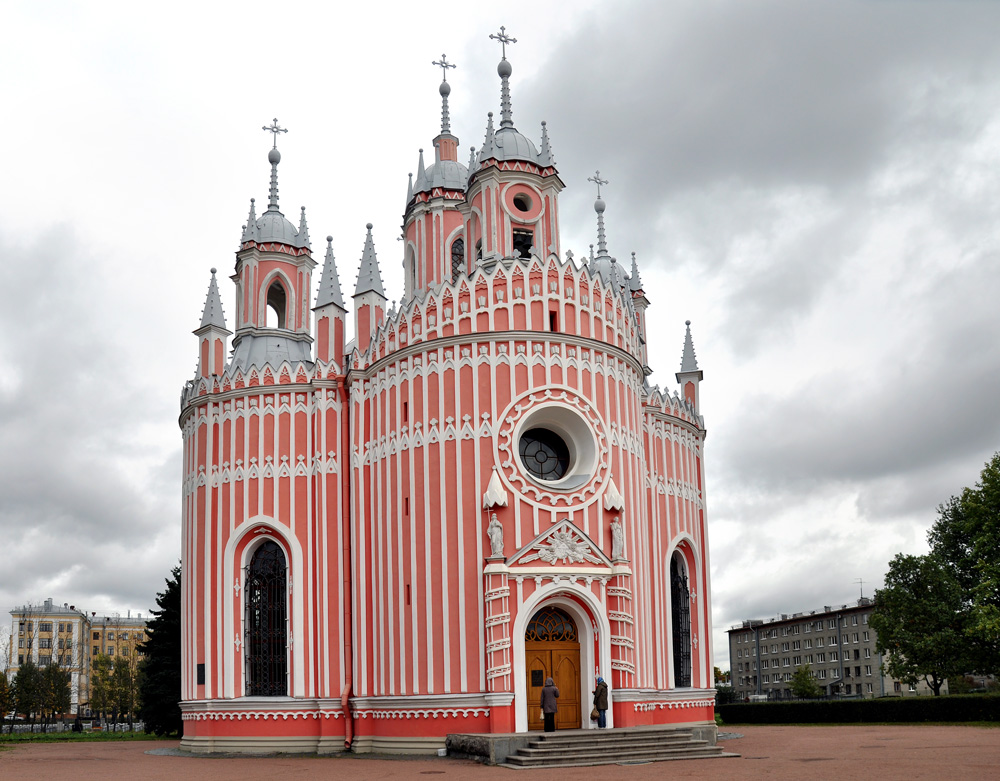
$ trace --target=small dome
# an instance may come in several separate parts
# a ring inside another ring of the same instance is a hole
[[[495,157],[499,161],[514,160],[523,160],[537,164],[539,154],[533,142],[513,128],[502,128],[494,135]]]
[[[502,78],[508,77],[509,78],[512,72],[512,67],[509,61],[502,59],[499,63],[497,69],[498,75]]]
[[[257,221],[257,241],[261,242],[276,241],[292,246],[298,246],[297,240],[298,234],[296,227],[277,210],[267,210]]]
[[[451,91],[451,87],[449,83],[443,80],[439,87],[439,94],[444,97],[449,95]]]
[[[273,165],[280,163],[281,157],[280,151],[273,147],[268,154],[268,161]]]
[[[426,168],[423,177],[414,182],[413,193],[429,192],[433,187],[441,187],[451,190],[465,190],[469,175],[467,167],[460,162],[449,160],[443,160],[435,163]]]
[[[600,198],[595,199],[594,207],[595,211],[599,214],[603,213],[606,208],[606,204],[604,200]]]

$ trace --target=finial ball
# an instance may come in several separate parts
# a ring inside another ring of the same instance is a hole
[[[373,226],[373,224],[369,222],[366,226],[368,231],[372,230]]]
[[[332,243],[332,235],[328,235],[326,238],[326,239],[328,243]]]
[[[273,166],[279,163],[281,159],[281,154],[276,148],[272,148],[268,154],[268,160]]]
[[[449,83],[443,80],[439,87],[439,94],[442,96],[448,96],[451,91],[451,87]]]
[[[510,62],[503,58],[499,63],[497,69],[498,75],[502,78],[506,78],[510,76],[512,72],[512,68]]]
[[[685,323],[686,326],[690,326],[691,322],[690,320],[686,320]]]
[[[217,272],[217,268],[213,267],[210,270],[211,274],[214,276]]]
[[[606,205],[603,199],[599,198],[595,200],[594,206],[595,210],[598,214],[602,214],[606,210]]]

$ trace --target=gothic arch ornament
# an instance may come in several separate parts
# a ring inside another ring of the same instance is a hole
[[[611,659],[611,627],[603,605],[591,590],[575,582],[552,581],[542,584],[518,606],[516,616],[511,626],[515,716],[515,732],[528,731],[528,707],[538,707],[538,703],[527,703],[525,648],[525,637],[528,624],[543,606],[555,606],[567,612],[578,628],[581,651],[580,661],[582,702],[587,703],[596,684],[595,669],[600,669],[600,674],[607,679],[610,675]],[[613,713],[608,711],[608,726],[613,727]],[[586,724],[581,724],[581,728],[589,727],[589,718]]]
[[[280,269],[272,269],[261,282],[258,291],[259,298],[258,311],[258,322],[262,328],[267,322],[267,312],[271,299],[270,291],[275,284],[283,288],[284,296],[284,310],[283,315],[284,325],[278,326],[286,330],[295,330],[294,324],[296,320],[297,305],[295,287],[285,272]],[[279,320],[283,313],[279,312]]]
[[[281,547],[286,558],[289,595],[287,604],[289,681],[288,694],[295,697],[305,697],[304,652],[303,632],[305,617],[303,594],[304,558],[300,543],[286,526],[267,516],[256,516],[243,522],[228,540],[223,556],[223,578],[220,598],[223,603],[222,634],[226,651],[220,655],[220,671],[224,698],[233,698],[244,696],[243,686],[237,693],[237,680],[245,681],[243,645],[245,641],[243,633],[243,568],[248,565],[253,554],[264,541],[271,540]],[[207,671],[209,675],[216,675],[214,671]]]

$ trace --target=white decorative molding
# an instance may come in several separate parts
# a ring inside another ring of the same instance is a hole
[[[604,496],[603,502],[605,510],[622,512],[625,506],[623,497],[617,487],[613,478],[609,476],[608,483]]]
[[[564,519],[540,534],[509,559],[508,565],[525,564],[540,560],[552,565],[559,563],[565,564],[592,564],[610,567],[611,563],[594,541],[567,519]],[[593,573],[566,573],[567,578],[572,575],[576,577],[593,577]],[[553,575],[556,579],[560,576],[557,570]]]
[[[507,506],[507,496],[500,479],[498,469],[494,466],[487,489],[483,496],[483,508],[488,509],[495,507],[503,507]]]

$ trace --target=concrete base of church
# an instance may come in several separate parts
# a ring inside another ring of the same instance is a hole
[[[535,731],[529,732],[502,734],[448,734],[446,743],[449,756],[472,759],[491,765],[504,764],[510,755],[516,754],[519,749],[528,747],[529,741],[544,733]],[[613,733],[633,734],[648,731],[661,733],[667,730],[682,730],[690,732],[693,739],[706,741],[713,746],[717,744],[718,730],[714,720],[710,722],[694,722],[681,724],[640,726],[602,731],[602,734]],[[561,730],[556,734],[588,734],[591,730]]]

